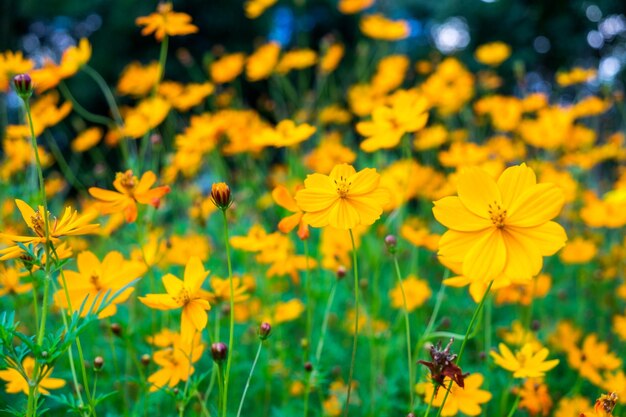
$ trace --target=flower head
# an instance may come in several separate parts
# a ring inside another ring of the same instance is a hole
[[[5,370],[0,370],[0,379],[7,381],[6,392],[13,394],[21,392],[29,396],[29,383],[19,371],[12,368]],[[57,389],[61,388],[67,384],[65,380],[48,376],[52,373],[53,368],[48,368],[44,366],[43,370],[40,371],[40,375],[46,375],[37,383],[37,388],[40,394],[49,395],[49,389]],[[34,377],[35,361],[32,357],[25,357],[22,362],[22,367],[29,379]]]
[[[505,369],[512,372],[514,378],[526,378],[543,377],[545,373],[558,365],[559,361],[558,359],[546,361],[549,352],[547,348],[540,348],[537,352],[531,343],[527,343],[518,351],[514,355],[511,351],[505,344],[501,343],[499,345],[500,354],[492,351],[490,354],[494,359],[496,364]]]
[[[351,229],[358,225],[371,225],[379,218],[383,211],[383,207],[389,199],[389,194],[387,190],[379,186],[380,176],[375,169],[367,168],[358,172],[349,164],[336,165],[329,175],[317,174],[308,175],[304,183],[306,187],[296,193],[295,200],[304,213],[303,220],[314,227],[323,227],[328,225],[340,229]]]
[[[441,412],[441,416],[455,416],[460,412],[468,416],[476,416],[482,413],[481,405],[490,401],[493,395],[488,391],[480,389],[485,377],[479,373],[474,373],[466,378],[464,387],[453,385],[449,392],[447,400]],[[442,390],[436,393],[431,404],[435,407],[441,407],[446,393]],[[430,399],[433,393],[436,388],[432,384],[426,383],[423,394],[426,400]],[[442,383],[447,386],[450,381],[448,377]],[[419,383],[416,387],[421,387]]]
[[[418,363],[425,365],[430,370],[432,380],[435,384],[434,390],[436,395],[438,391],[439,387],[443,386],[446,378],[455,382],[459,387],[464,388],[464,379],[470,374],[463,374],[461,368],[457,365],[453,363],[457,358],[457,354],[450,354],[450,348],[453,342],[451,338],[449,342],[444,349],[441,349],[441,340],[436,345],[432,345],[430,349],[430,355],[433,361],[429,362],[423,360],[419,360]]]
[[[145,36],[154,33],[157,40],[162,41],[166,35],[170,36],[185,35],[198,32],[198,28],[191,23],[191,16],[185,13],[173,12],[171,3],[160,3],[157,8],[157,12],[146,16],[140,17],[136,19],[136,24],[140,26],[144,26],[141,33]]]
[[[461,267],[464,276],[473,281],[482,280],[486,282],[502,277],[521,280],[528,279],[538,274],[543,264],[543,256],[551,255],[563,247],[567,238],[563,227],[550,220],[558,215],[564,203],[563,192],[557,185],[549,183],[538,184],[533,170],[524,164],[506,169],[496,181],[484,171],[477,168],[470,168],[458,176],[457,184],[458,196],[446,197],[434,203],[433,213],[437,220],[450,229],[441,238],[439,245],[439,256],[448,263],[455,263]]]
[[[231,194],[231,190],[227,184],[222,182],[212,184],[211,193],[211,199],[215,206],[222,210],[226,210],[231,206],[233,202]]]

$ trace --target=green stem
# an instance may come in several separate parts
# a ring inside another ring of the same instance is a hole
[[[327,331],[330,312],[335,297],[337,286],[337,281],[334,281],[328,299],[323,319],[321,333],[318,343],[315,357],[316,363],[319,367],[321,356],[323,349],[325,338]]]
[[[489,284],[479,304],[475,310],[472,317],[469,325],[466,331],[465,336],[458,354],[456,363],[459,364],[463,354],[473,327],[480,313],[490,291],[494,281],[492,280]],[[454,381],[450,381],[445,394],[441,405],[436,416],[436,417],[440,417],[444,407],[451,388]]]
[[[226,370],[224,378],[224,387],[222,409],[222,416],[226,417],[227,413],[227,403],[230,374],[232,359],[234,348],[234,288],[230,250],[228,228],[228,222],[225,208],[222,210],[224,225],[224,242],[226,251],[230,288],[230,310],[229,314],[230,318],[229,329],[229,335],[228,354]]]
[[[261,341],[257,350],[255,358],[251,367],[243,393],[240,402],[237,414],[237,417],[240,417],[244,402],[247,391],[248,391],[252,376],[258,360],[260,355],[263,343],[263,341]]]
[[[409,405],[409,412],[413,412],[414,400],[413,387],[414,383],[414,379],[411,343],[411,337],[409,315],[409,311],[408,311],[406,295],[404,290],[402,278],[398,261],[396,254],[394,252],[393,257],[396,276],[402,294],[406,336],[407,344],[407,363],[409,375],[409,396],[410,400]]]
[[[307,344],[306,347],[305,355],[309,354],[312,335],[312,320],[313,310],[311,292],[310,277],[309,258],[309,254],[308,243],[306,239],[303,242],[304,246],[305,260],[306,265],[305,274],[305,288],[307,304],[306,331]]]
[[[68,100],[72,102],[72,108],[82,117],[86,120],[95,123],[104,125],[109,126],[115,122],[110,118],[92,113],[83,107],[75,98],[71,93],[67,85],[62,81],[61,81],[59,85],[59,89],[63,96]]]
[[[346,402],[344,406],[344,417],[348,417],[350,399],[352,386],[354,367],[356,358],[359,323],[359,279],[358,275],[357,252],[353,232],[351,228],[349,231],[351,240],[353,257],[354,283],[355,309],[355,323],[353,343],[349,376],[348,383]]]
[[[426,410],[424,414],[424,417],[428,417],[431,409],[432,408],[432,404],[435,397],[436,389],[433,388],[433,392],[431,395],[431,397]]]
[[[507,416],[510,417],[512,417],[517,409],[520,401],[521,399],[521,395],[522,391],[521,388],[518,388],[518,393],[512,407],[511,408]]]

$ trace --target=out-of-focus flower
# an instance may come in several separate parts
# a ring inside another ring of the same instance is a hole
[[[34,65],[33,61],[29,59],[25,59],[21,51],[14,52],[10,51],[6,51],[0,54],[0,91],[7,93],[10,88],[10,82],[15,75],[29,72],[33,69]]]
[[[291,51],[285,52],[276,66],[275,71],[281,74],[286,74],[291,71],[294,70],[304,69],[315,65],[317,61],[317,53],[310,49],[296,49]]]
[[[432,293],[427,281],[418,278],[414,275],[409,275],[402,283],[403,286],[407,304],[407,309],[409,312],[413,311],[424,304],[430,297]],[[390,290],[389,295],[391,299],[391,307],[398,309],[403,309],[404,305],[402,291],[398,283],[394,288]]]
[[[519,393],[520,399],[518,409],[527,410],[531,416],[535,416],[540,415],[544,417],[548,416],[553,404],[552,399],[549,394],[548,387],[541,379],[534,378],[530,378],[525,380],[522,386],[513,389],[513,393]]]
[[[339,43],[334,43],[327,48],[324,54],[321,58],[319,63],[319,67],[322,73],[327,74],[331,73],[336,69],[340,62],[345,52],[345,46]]]
[[[316,148],[304,157],[304,165],[311,170],[324,174],[330,173],[335,166],[343,163],[352,164],[356,158],[356,153],[352,151],[349,147],[345,146],[341,143],[341,137],[338,133],[332,134],[332,133],[323,137]]]
[[[479,373],[473,373],[465,378],[464,388],[462,388],[455,384],[453,384],[450,390],[445,404],[440,414],[445,417],[457,415],[460,412],[468,416],[476,416],[482,413],[481,405],[491,401],[492,395],[489,391],[481,389],[484,379],[483,375]],[[416,385],[416,392],[423,393],[424,397],[428,402],[436,388],[432,383],[422,383]],[[439,390],[433,399],[432,404],[433,407],[441,407],[444,397],[446,394],[445,390]],[[449,377],[443,381],[443,385],[447,387],[450,382]]]
[[[10,368],[5,370],[0,370],[0,379],[7,382],[5,389],[7,393],[14,394],[21,392],[29,396],[29,381],[16,369]],[[46,395],[50,394],[48,390],[53,389],[59,389],[65,386],[66,381],[62,379],[49,377],[54,368],[45,366],[39,372],[43,376],[36,386],[39,393]],[[22,361],[22,367],[25,372],[28,379],[33,379],[35,370],[35,360],[31,357],[25,357]]]
[[[135,61],[127,65],[122,72],[117,85],[117,91],[122,95],[130,95],[136,97],[141,97],[146,95],[151,92],[156,84],[158,83],[160,74],[160,67],[158,62],[154,61],[147,64],[145,66],[140,63]]]
[[[165,36],[174,36],[185,35],[198,32],[198,28],[191,23],[191,16],[185,13],[173,12],[172,3],[160,3],[157,8],[157,11],[147,16],[138,17],[135,22],[139,26],[144,26],[141,32],[144,36],[154,33],[155,37],[159,42],[163,40]]]
[[[543,377],[545,373],[558,365],[559,359],[545,361],[550,351],[546,348],[542,348],[538,351],[534,351],[533,344],[527,343],[519,350],[514,355],[511,351],[505,344],[500,343],[499,348],[500,354],[493,351],[489,353],[497,365],[513,373],[513,378],[530,378]]]
[[[175,332],[174,335],[164,349],[154,352],[152,359],[160,368],[148,377],[147,381],[151,384],[150,388],[150,392],[156,391],[166,386],[173,388],[181,381],[186,381],[196,371],[192,364],[201,359],[205,347],[201,340],[200,335],[196,334],[192,339],[186,341]]]
[[[565,245],[560,254],[561,261],[567,264],[583,264],[592,260],[595,256],[597,252],[597,246],[593,241],[585,239],[581,237],[576,237]]]
[[[265,11],[267,9],[274,5],[278,0],[247,0],[244,4],[244,9],[246,17],[250,19],[255,19],[261,16]]]
[[[568,71],[564,71],[557,73],[556,77],[556,81],[561,87],[566,87],[587,82],[595,79],[597,75],[597,71],[594,69],[586,69],[579,67],[575,67]]]
[[[460,110],[463,105],[473,97],[474,93],[474,76],[465,68],[461,62],[454,58],[446,58],[437,67],[434,73],[431,74],[421,86],[420,89],[426,96],[431,104],[438,109],[441,114],[445,115],[449,115]]]
[[[269,77],[272,73],[278,61],[281,48],[279,44],[275,42],[270,42],[261,46],[252,54],[248,58],[246,64],[246,76],[249,81],[258,81]]]
[[[375,0],[340,0],[338,4],[338,8],[341,13],[348,14],[352,14],[357,13],[370,7],[374,4]]]
[[[297,235],[301,239],[306,239],[309,235],[308,226],[302,220],[304,213],[298,206],[296,200],[285,186],[279,185],[272,192],[272,197],[276,204],[293,213],[280,221],[278,225],[279,230],[284,233],[288,233],[295,228],[298,227]]]
[[[381,14],[372,14],[361,17],[360,28],[363,34],[374,39],[389,41],[394,41],[404,39],[408,37],[410,33],[410,27],[407,21],[403,20],[392,20],[387,18]]]
[[[481,45],[477,48],[474,55],[477,61],[484,64],[495,67],[498,66],[507,59],[511,54],[511,47],[507,44],[499,41]]]
[[[81,153],[86,151],[92,148],[98,144],[102,138],[103,132],[101,128],[96,127],[92,127],[83,131],[73,140],[71,144],[71,148],[73,152]]]
[[[244,53],[231,53],[223,56],[211,63],[209,70],[212,81],[218,84],[224,84],[232,81],[241,74],[244,68],[245,60],[246,58]]]
[[[28,273],[20,273],[18,269],[10,267],[6,267],[0,263],[0,296],[20,294],[25,293],[31,290],[34,284],[30,283],[21,283],[20,279],[24,277]]]

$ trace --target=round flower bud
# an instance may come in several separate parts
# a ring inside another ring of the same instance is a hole
[[[264,341],[265,340],[270,336],[272,329],[271,325],[266,322],[264,322],[260,325],[259,330],[259,338]]]
[[[217,363],[220,364],[226,360],[227,358],[228,353],[228,349],[226,344],[222,342],[216,342],[218,343],[213,343],[211,346],[211,352],[213,360]]]
[[[212,201],[219,209],[224,210],[228,209],[232,203],[230,187],[224,182],[222,182],[212,184],[211,197]]]
[[[338,281],[339,280],[345,277],[347,273],[346,267],[342,265],[338,267],[336,273]]]
[[[104,360],[103,357],[99,356],[97,356],[93,361],[93,365],[95,370],[101,370],[104,364]]]
[[[313,368],[313,367],[312,363],[307,361],[304,365],[304,367],[305,371],[309,373],[312,372]]]
[[[142,365],[147,366],[150,364],[151,360],[151,356],[148,354],[143,354],[141,357],[141,361]]]
[[[112,333],[117,336],[121,336],[122,329],[119,323],[112,323],[110,327]]]
[[[17,95],[24,100],[28,99],[32,96],[33,90],[33,85],[31,77],[27,74],[19,74],[13,77],[13,81]]]
[[[387,235],[384,240],[387,247],[387,249],[391,254],[395,254],[397,245],[397,238],[393,235]]]

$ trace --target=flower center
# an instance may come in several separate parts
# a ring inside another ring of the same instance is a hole
[[[182,306],[184,306],[188,304],[191,300],[191,298],[189,292],[186,288],[182,288],[177,296],[173,297],[174,301]]]
[[[31,216],[32,230],[40,237],[44,237],[46,236],[45,225],[45,220],[39,210],[38,210],[33,214],[35,215]],[[51,220],[49,217],[49,221]],[[47,214],[50,215],[50,213]]]
[[[346,177],[340,176],[338,181],[337,179],[333,180],[335,184],[337,192],[341,199],[342,198],[346,198],[349,192],[350,187],[352,182],[348,182]]]
[[[102,288],[99,281],[100,277],[96,272],[93,272],[89,278],[89,279],[91,283],[96,289],[96,290],[100,291]]]
[[[502,208],[497,202],[489,204],[488,212],[491,220],[494,225],[498,228],[504,228],[505,224],[506,214],[507,216],[507,210]]]
[[[138,178],[134,176],[132,170],[128,170],[124,173],[118,172],[116,175],[116,180],[118,180],[120,185],[130,194],[132,193],[137,185]]]

